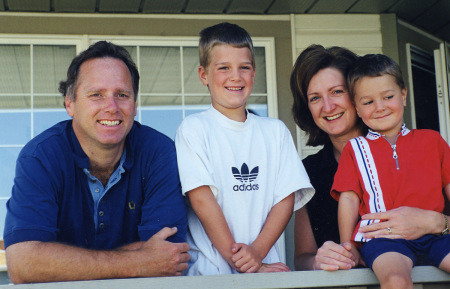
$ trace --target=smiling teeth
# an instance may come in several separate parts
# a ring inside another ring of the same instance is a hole
[[[243,87],[237,88],[227,87],[228,90],[238,91],[243,89]]]
[[[342,116],[343,114],[344,113],[340,113],[334,116],[329,117],[325,117],[326,119],[330,121],[333,120],[334,120]]]
[[[104,120],[99,122],[101,123],[100,124],[107,126],[116,126],[120,124],[120,121],[118,120],[114,121],[110,121]]]

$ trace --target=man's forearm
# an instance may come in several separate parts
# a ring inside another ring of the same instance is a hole
[[[90,250],[57,243],[46,243],[34,241],[13,244],[6,249],[6,253],[8,268],[11,280],[15,283],[48,282],[75,280],[85,280],[134,277],[137,273],[132,271],[137,267],[133,266],[139,257],[136,251],[123,250],[101,251]]]

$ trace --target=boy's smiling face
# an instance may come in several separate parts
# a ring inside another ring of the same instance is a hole
[[[394,137],[400,132],[403,121],[404,108],[406,105],[406,96],[407,92],[406,88],[401,89],[393,76],[385,74],[377,77],[364,77],[357,81],[354,88],[354,98],[356,109],[358,114],[366,125],[373,130],[387,137]]]
[[[255,70],[252,65],[251,54],[249,48],[238,48],[228,45],[217,45],[212,48],[210,58],[210,62],[207,68],[200,66],[198,71],[200,79],[204,85],[208,86],[210,93],[213,107],[229,118],[238,121],[245,121],[245,108],[246,102],[253,88],[255,74]]]

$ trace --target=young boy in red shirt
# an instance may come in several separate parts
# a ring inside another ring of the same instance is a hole
[[[386,237],[367,241],[359,231],[360,227],[383,220],[358,220],[361,215],[389,210],[402,206],[407,206],[442,212],[445,204],[443,190],[450,199],[450,149],[448,145],[437,132],[430,130],[409,130],[402,122],[407,93],[398,64],[388,57],[380,54],[362,56],[348,75],[349,90],[359,116],[370,129],[366,137],[359,137],[351,140],[345,147],[340,160],[331,193],[339,202],[338,217],[341,242],[352,241],[357,247],[361,246],[361,254],[365,263],[373,269],[380,282],[382,288],[413,288],[411,271],[418,258],[424,257],[431,264],[450,273],[450,235],[448,235],[448,216],[443,215],[443,230],[441,235],[426,235],[416,240],[397,239],[392,228],[387,228]],[[359,255],[355,246],[352,252]]]

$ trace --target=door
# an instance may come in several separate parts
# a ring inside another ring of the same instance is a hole
[[[431,53],[410,44],[407,44],[408,77],[409,87],[408,95],[411,115],[411,128],[424,129],[430,129],[439,131],[445,140],[449,143],[450,131],[449,121],[448,76],[448,67],[445,56],[446,52],[444,44],[441,44],[440,49],[437,49]]]

